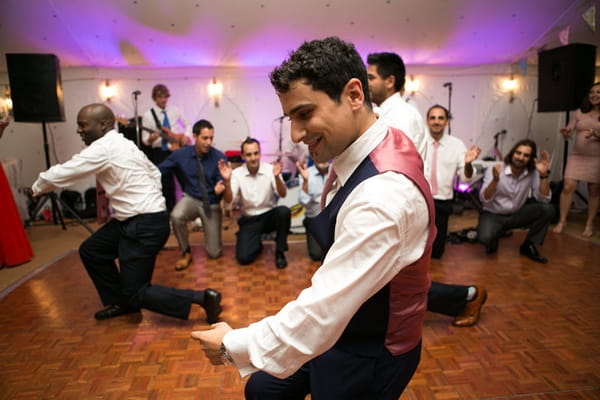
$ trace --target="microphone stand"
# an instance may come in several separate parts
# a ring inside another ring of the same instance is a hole
[[[448,87],[448,112],[449,116],[448,121],[448,135],[451,135],[451,123],[452,117],[451,108],[452,88],[453,87],[452,82],[448,82],[442,86]]]
[[[140,125],[138,119],[138,96],[142,93],[138,90],[137,90],[132,93],[133,97],[134,111],[134,123],[136,135],[136,143],[139,149],[140,148],[141,148],[142,141],[141,140],[141,132]]]

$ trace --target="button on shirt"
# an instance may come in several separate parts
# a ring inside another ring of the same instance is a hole
[[[505,165],[501,173],[494,194],[487,201],[484,196],[485,189],[489,186],[493,178],[492,170],[494,165],[491,165],[486,171],[481,189],[480,188],[479,197],[482,203],[483,210],[498,214],[512,214],[519,210],[525,203],[531,192],[537,201],[545,203],[549,203],[551,199],[551,192],[546,196],[542,195],[539,190],[540,183],[539,174],[536,169],[529,171],[525,170],[518,176],[513,175],[510,165]]]
[[[108,197],[116,219],[123,220],[139,214],[159,212],[166,210],[165,200],[162,194],[161,177],[160,171],[156,167],[132,141],[127,139],[115,130],[111,130],[102,137],[96,140],[70,160],[64,163],[55,165],[47,171],[42,173],[32,186],[33,194],[37,195],[60,188],[68,186],[85,177],[95,174],[97,180],[102,186]]]
[[[322,264],[311,279],[311,286],[303,290],[297,298],[286,305],[276,314],[254,323],[245,328],[231,331],[224,336],[223,342],[243,377],[259,369],[280,378],[289,376],[309,360],[331,348],[341,335],[351,318],[361,305],[389,282],[400,270],[414,262],[422,256],[428,235],[428,217],[426,201],[416,186],[402,174],[387,172],[372,177],[362,182],[348,195],[337,216],[334,240]],[[332,166],[338,174],[337,188],[345,183],[360,163],[384,139],[388,127],[379,120],[374,124],[336,158]]]
[[[305,215],[308,217],[314,217],[318,215],[321,209],[320,202],[321,204],[321,196],[327,175],[321,174],[316,166],[312,165],[307,169],[308,177],[308,194],[302,188],[304,180],[300,174],[299,179],[300,188],[298,200],[301,205],[305,208]]]
[[[262,214],[276,207],[277,203],[277,188],[275,178],[273,174],[273,165],[261,162],[258,170],[255,175],[251,175],[245,163],[243,165],[233,170],[230,182],[233,198],[239,198],[241,202],[241,212],[243,216],[253,216]],[[279,178],[283,181],[281,174]]]
[[[174,171],[182,182],[183,192],[201,201],[202,197],[198,175],[198,156],[193,145],[189,145],[175,151],[170,154],[158,167],[162,174],[167,171]],[[217,196],[213,190],[218,181],[223,180],[218,169],[218,161],[222,159],[226,161],[226,155],[212,146],[207,154],[202,156],[202,164],[204,172],[209,200],[209,204],[218,204],[222,196]]]
[[[467,149],[463,142],[459,139],[444,133],[440,139],[437,151],[437,193],[433,195],[434,199],[443,200],[449,200],[453,198],[454,190],[453,185],[455,176],[458,174],[462,182],[469,182],[471,178],[466,178],[464,171],[465,164],[464,159]],[[431,171],[432,157],[434,150],[433,148],[435,140],[428,134],[426,156],[424,162],[426,179],[431,183]]]

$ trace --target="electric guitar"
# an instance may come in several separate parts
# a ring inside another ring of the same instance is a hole
[[[167,141],[167,146],[169,151],[173,151],[185,146],[189,144],[188,138],[185,134],[181,133],[174,133],[171,129],[164,127],[159,128],[161,129],[152,129],[144,126],[140,126],[140,129],[149,133],[158,133],[161,137]],[[116,116],[115,115],[115,120],[122,125],[126,127],[133,127],[133,122],[128,119]]]

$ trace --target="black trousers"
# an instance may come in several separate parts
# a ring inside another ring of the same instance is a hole
[[[449,217],[452,213],[452,208],[453,200],[434,200],[435,210],[435,224],[437,229],[437,233],[432,248],[432,258],[440,259],[444,253],[447,236],[448,223]]]
[[[243,265],[252,263],[262,251],[262,246],[261,235],[265,233],[276,232],[276,251],[284,252],[288,250],[287,239],[291,223],[291,213],[289,208],[285,206],[278,206],[262,214],[254,216],[243,216],[238,219],[239,231],[237,232],[236,251],[236,257],[239,263]]]
[[[169,288],[151,284],[156,257],[168,238],[170,230],[167,212],[141,214],[123,221],[112,219],[81,244],[79,252],[82,261],[104,305],[119,305],[131,308],[145,308],[155,312],[187,320],[190,312],[194,291]],[[119,262],[117,266],[116,258]]]
[[[306,395],[310,393],[312,400],[363,400],[367,399],[388,400],[397,400],[402,393],[412,377],[420,361],[421,343],[414,348],[400,356],[392,356],[383,345],[380,354],[374,357],[361,356],[343,351],[335,346],[323,354],[305,364],[296,373],[285,379],[279,379],[261,371],[254,373],[247,382],[245,389],[245,396],[247,400],[304,400]]]
[[[175,175],[171,172],[164,172],[161,177],[162,191],[165,198],[167,210],[170,213],[173,209],[176,203],[175,196],[175,182],[174,184]],[[160,148],[151,148],[149,151],[149,158],[155,165],[159,165],[163,161],[170,155],[170,151],[165,151]]]

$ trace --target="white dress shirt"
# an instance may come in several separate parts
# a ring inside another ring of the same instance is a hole
[[[453,186],[455,176],[458,174],[462,182],[468,182],[472,178],[467,178],[464,173],[465,162],[464,159],[467,149],[463,142],[459,139],[444,133],[440,139],[437,151],[437,184],[438,188],[437,193],[433,195],[434,199],[443,200],[449,200],[453,198],[454,189]],[[426,141],[427,145],[426,156],[424,160],[425,170],[425,178],[431,183],[431,166],[435,140],[429,134]]]
[[[277,185],[271,164],[260,162],[258,171],[255,175],[251,175],[246,164],[244,164],[234,169],[231,176],[231,189],[234,201],[237,197],[240,201],[242,215],[247,216],[253,216],[262,214],[276,207],[277,203]],[[279,178],[283,181],[281,174]]]
[[[416,107],[408,103],[401,97],[399,91],[386,99],[375,111],[386,121],[388,125],[401,130],[412,140],[422,158],[425,159],[427,128],[424,120]]]
[[[393,279],[401,269],[419,259],[423,254],[428,234],[428,217],[426,201],[416,186],[402,174],[387,172],[372,177],[362,182],[348,195],[337,216],[333,243],[320,267],[312,277],[310,286],[302,291],[298,297],[284,306],[277,314],[265,318],[242,329],[232,330],[225,335],[223,342],[243,377],[259,369],[280,378],[287,377],[299,369],[303,364],[331,348],[339,338],[350,320],[363,303]],[[388,128],[380,119],[334,160],[333,167],[337,173],[337,186],[344,184],[363,159],[383,140]]]
[[[161,148],[162,144],[161,138],[157,139],[153,142],[149,144],[149,137],[152,131],[157,129],[155,120],[152,114],[152,110],[153,108],[162,127],[164,115],[159,107],[155,105],[151,109],[144,113],[142,120],[142,126],[147,129],[142,130],[141,138],[143,143],[152,147],[153,148]],[[175,133],[184,133],[188,138],[192,138],[191,131],[188,131],[188,126],[180,110],[175,106],[168,105],[165,109],[169,122],[171,131]]]
[[[83,150],[64,163],[55,165],[45,172],[42,172],[32,186],[34,196],[53,191],[57,188],[69,186],[78,180],[94,174],[105,191],[114,212],[114,217],[119,220],[124,220],[139,214],[159,212],[166,210],[165,200],[162,194],[161,175],[158,169],[132,141],[127,139],[115,130],[111,130],[102,137],[96,140]]]

